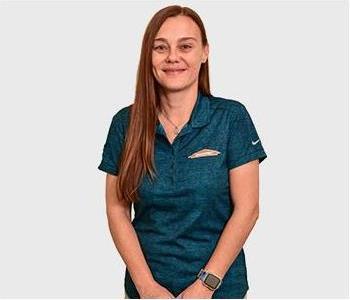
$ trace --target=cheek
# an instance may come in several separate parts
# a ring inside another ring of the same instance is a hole
[[[196,55],[194,56],[190,58],[189,57],[188,63],[191,73],[198,73],[200,69],[201,65],[201,59]]]
[[[154,76],[157,77],[162,76],[161,72],[162,74],[162,72],[160,68],[160,64],[156,61],[152,61],[152,71]]]
[[[162,60],[160,57],[156,55],[152,55],[152,64],[153,68],[160,69],[160,67],[159,66]]]
[[[189,70],[189,74],[192,76],[197,76],[197,73],[198,75],[200,69],[200,65],[197,64],[197,62],[195,63],[191,65],[190,64]]]

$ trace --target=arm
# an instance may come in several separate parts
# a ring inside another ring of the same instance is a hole
[[[148,288],[154,283],[154,279],[150,270],[147,264],[141,248],[134,228],[131,223],[131,205],[126,206],[120,202],[116,205],[116,182],[118,177],[111,174],[107,174],[106,181],[106,210],[109,228],[115,245],[123,260],[127,267],[131,277],[140,295],[144,289]]]
[[[240,251],[257,220],[259,213],[259,167],[258,160],[255,160],[230,170],[230,186],[231,198],[234,204],[234,211],[226,225],[221,235],[215,250],[204,268],[222,278],[223,278]]]

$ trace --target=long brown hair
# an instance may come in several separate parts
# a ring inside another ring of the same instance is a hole
[[[157,110],[160,106],[160,99],[157,90],[159,86],[152,72],[152,52],[153,42],[156,35],[164,21],[169,17],[181,15],[191,17],[193,21],[197,24],[200,30],[203,48],[208,43],[204,26],[198,14],[190,8],[177,5],[172,5],[159,10],[152,18],[148,24],[143,37],[141,53],[137,73],[135,99],[130,111],[128,128],[126,134],[126,138],[120,159],[120,164],[116,190],[117,194],[117,199],[125,204],[130,204],[138,200],[138,194],[137,189],[139,186],[141,177],[147,172],[153,180],[155,175],[154,158],[154,144],[157,119]],[[202,63],[199,73],[198,86],[198,90],[204,95],[211,96],[209,84],[209,68],[207,59],[205,63]]]

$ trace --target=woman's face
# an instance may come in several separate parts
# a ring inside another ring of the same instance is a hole
[[[198,85],[198,77],[201,64],[207,60],[209,50],[208,46],[202,47],[200,30],[196,23],[189,17],[185,16],[168,17],[159,30],[153,43],[152,58],[153,73],[157,81],[164,90],[174,91],[184,89],[194,84]]]

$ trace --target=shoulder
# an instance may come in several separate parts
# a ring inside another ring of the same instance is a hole
[[[211,113],[219,112],[220,113],[224,113],[228,115],[231,120],[238,120],[247,117],[247,110],[245,104],[237,99],[231,98],[226,98],[218,96],[207,96],[210,101],[210,107]]]
[[[128,116],[132,106],[132,104],[129,105],[124,107],[123,107],[117,110],[113,116],[113,119],[123,119],[128,118]]]
[[[131,110],[132,104],[129,105],[124,107],[123,107],[117,110],[114,114],[112,118],[112,122],[114,126],[120,128],[124,130],[126,129],[128,124],[129,116]]]

